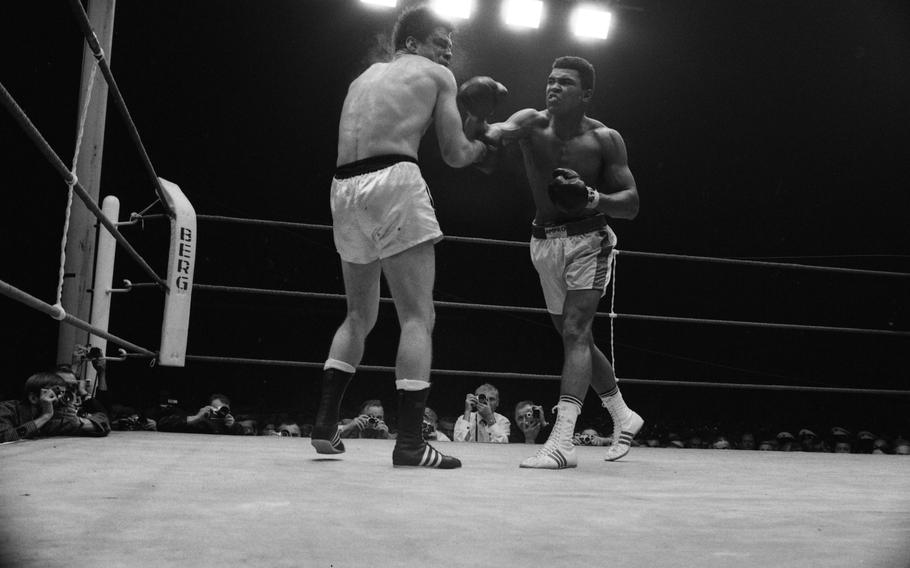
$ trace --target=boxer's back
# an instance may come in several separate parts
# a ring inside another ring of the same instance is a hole
[[[431,121],[444,71],[443,67],[419,55],[400,55],[390,62],[374,64],[352,82],[344,102],[339,123],[338,165],[382,154],[404,154],[416,158],[420,141]]]

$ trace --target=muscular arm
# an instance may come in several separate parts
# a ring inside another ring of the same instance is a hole
[[[617,131],[604,127],[597,130],[595,134],[601,146],[603,160],[607,166],[604,171],[603,177],[597,189],[601,194],[599,202],[596,209],[614,218],[633,219],[637,216],[639,209],[639,197],[634,178],[628,164],[628,158],[626,149],[623,139]]]
[[[434,113],[435,127],[443,160],[450,166],[458,168],[467,166],[481,158],[485,151],[485,145],[479,141],[469,141],[463,132],[461,120],[456,101],[456,83],[451,71],[439,65],[438,71],[439,75],[438,80],[439,88]]]
[[[504,145],[516,140],[527,137],[531,131],[531,127],[535,121],[539,120],[540,116],[540,112],[532,108],[528,108],[517,111],[506,120],[507,121],[491,124],[483,135],[497,145]]]

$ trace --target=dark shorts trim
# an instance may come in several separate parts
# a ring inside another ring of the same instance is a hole
[[[532,237],[540,239],[559,238],[584,234],[595,231],[607,226],[607,218],[602,214],[597,214],[587,218],[558,225],[540,225],[532,224]]]
[[[336,169],[334,177],[337,179],[345,179],[381,170],[400,162],[411,162],[416,164],[417,160],[411,156],[394,154],[373,156],[338,166]]]

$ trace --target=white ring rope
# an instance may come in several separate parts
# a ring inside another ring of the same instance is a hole
[[[618,374],[616,370],[617,362],[616,364],[614,345],[614,323],[616,315],[614,310],[617,280],[617,256],[615,249],[611,251],[611,257],[610,261],[612,265],[611,270],[611,298],[609,315],[610,327],[610,360],[614,373],[614,377]]]

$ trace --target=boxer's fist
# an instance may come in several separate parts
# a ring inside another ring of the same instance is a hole
[[[459,106],[469,114],[480,119],[485,119],[491,116],[497,105],[508,93],[507,87],[487,76],[479,76],[466,80],[459,88],[456,99]]]
[[[548,194],[555,207],[564,214],[577,214],[586,209],[595,209],[600,196],[596,190],[589,188],[574,170],[563,168],[556,168],[553,172],[553,179],[548,186]]]

